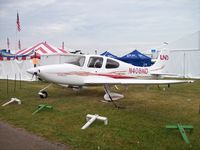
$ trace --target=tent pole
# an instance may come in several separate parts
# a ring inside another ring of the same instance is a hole
[[[6,81],[7,85],[7,97],[8,95],[8,74],[7,77],[7,83]]]
[[[21,88],[21,73],[19,73],[20,83],[20,90]]]
[[[14,85],[14,92],[16,92],[16,74],[15,72],[15,76]]]

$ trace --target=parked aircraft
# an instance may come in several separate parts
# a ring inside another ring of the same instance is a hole
[[[54,83],[66,87],[72,88],[76,91],[84,87],[82,86],[97,85],[104,85],[105,94],[104,97],[105,100],[115,100],[125,97],[121,94],[111,92],[109,86],[112,85],[128,85],[132,84],[155,85],[167,84],[190,83],[194,81],[190,80],[167,80],[159,78],[165,75],[171,75],[165,72],[165,66],[170,58],[168,51],[163,51],[159,56],[157,62],[153,65],[149,67],[139,67],[131,65],[116,59],[104,56],[94,55],[69,55],[66,63],[62,64],[51,65],[41,66],[27,70],[27,72],[51,83]],[[48,95],[46,91],[45,91],[49,86],[39,91],[38,95],[39,94],[41,98],[46,98]]]

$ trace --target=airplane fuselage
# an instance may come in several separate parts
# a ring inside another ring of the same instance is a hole
[[[38,76],[38,77],[51,83],[54,83],[66,87],[70,87],[75,90],[79,90],[85,85],[104,85],[104,91],[107,93],[103,96],[105,100],[111,100],[116,99],[115,100],[125,97],[118,93],[114,93],[109,91],[109,85],[116,85],[121,84],[125,85],[134,84],[141,84],[145,85],[150,84],[171,84],[186,83],[190,83],[194,81],[182,80],[158,80],[159,75],[162,74],[165,67],[165,62],[169,59],[168,55],[160,55],[160,56],[155,64],[149,67],[139,67],[128,64],[119,60],[103,56],[95,55],[69,55],[66,59],[66,63],[62,64],[51,65],[41,66],[34,68],[29,69],[27,72]],[[48,86],[43,89],[38,93],[41,98],[46,98],[48,95],[46,91],[44,91]]]
[[[47,81],[53,82],[58,84],[77,85],[82,86],[80,85],[85,85],[85,80],[91,77],[96,78],[96,80],[104,78],[117,79],[139,79],[150,78],[151,76],[150,72],[152,71],[151,67],[139,67],[131,65],[115,59],[103,56],[91,55],[87,55],[83,56],[71,55],[73,56],[69,56],[69,61],[68,59],[66,63],[62,64],[50,65],[42,66],[32,69],[32,72],[37,72],[37,75],[41,78]],[[31,70],[27,71],[31,73]]]

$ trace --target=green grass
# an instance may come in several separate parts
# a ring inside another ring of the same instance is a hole
[[[148,89],[144,86],[130,86],[127,92],[123,86],[121,86],[119,91],[125,95],[125,99],[116,102],[118,105],[126,107],[125,109],[116,109],[112,103],[102,103],[104,92],[102,87],[92,87],[76,93],[70,89],[63,88],[55,85],[51,86],[48,90],[49,95],[48,99],[42,100],[37,95],[38,91],[47,85],[46,83],[34,82],[22,82],[21,89],[18,81],[16,91],[14,91],[14,81],[9,81],[8,94],[7,91],[7,87],[6,80],[0,80],[0,104],[4,103],[12,97],[16,97],[22,100],[22,105],[11,104],[4,107],[0,107],[0,120],[7,122],[17,127],[25,129],[30,132],[41,136],[52,141],[60,142],[70,145],[72,149],[85,150],[93,150],[97,149],[106,150],[143,150],[147,149],[158,150],[177,150],[200,149],[200,116],[199,112],[200,98],[200,81],[197,81],[193,84],[172,85],[170,88],[165,87],[166,90],[158,89],[157,86],[152,86]],[[175,130],[166,132],[165,125],[170,124],[176,124],[178,123],[194,125],[194,132],[191,134],[187,133],[189,139],[192,144],[188,145],[183,141],[179,132]],[[103,122],[97,121],[94,123],[86,130],[81,130],[81,127],[86,123],[85,118],[88,113],[93,114],[97,114],[108,117],[108,124],[106,127]],[[53,111],[49,110],[42,111],[32,116],[32,114],[36,109],[39,104],[46,104],[51,105],[54,107]]]

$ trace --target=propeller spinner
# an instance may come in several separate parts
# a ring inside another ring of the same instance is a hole
[[[32,80],[34,76],[38,77],[38,73],[40,73],[40,70],[37,68],[31,68],[26,71],[31,74],[32,74]]]

